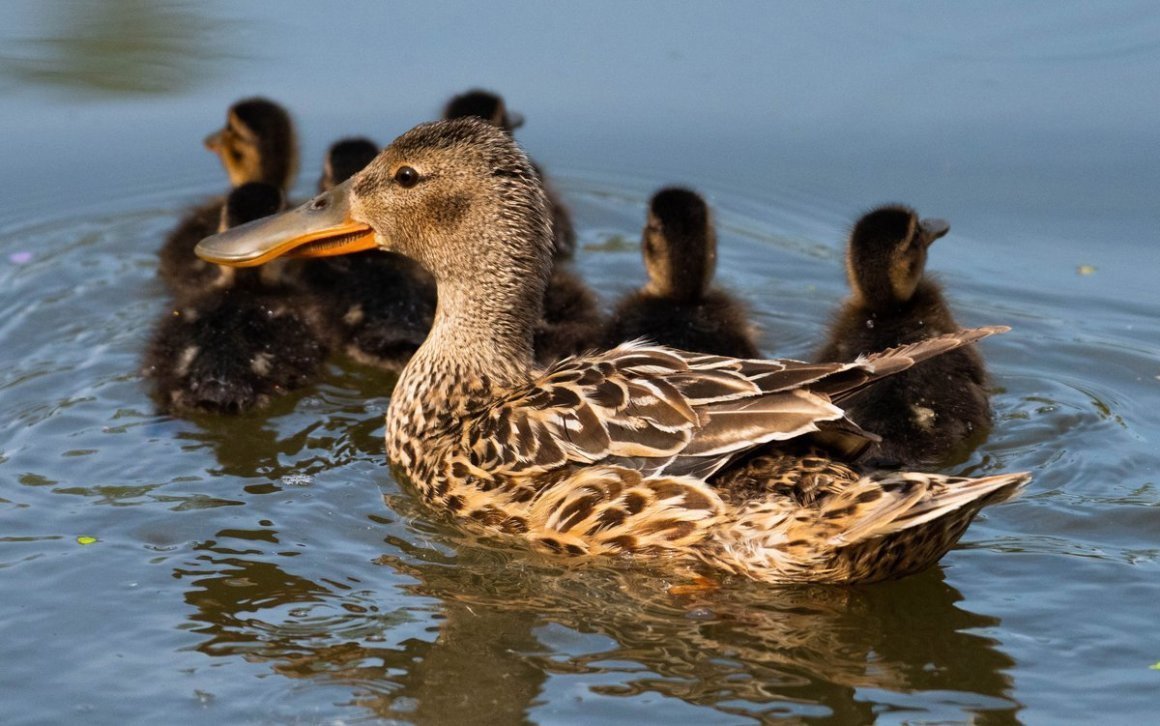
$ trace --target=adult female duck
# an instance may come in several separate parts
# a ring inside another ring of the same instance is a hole
[[[212,262],[251,266],[284,254],[315,255],[378,245],[418,260],[436,279],[438,298],[434,327],[399,379],[386,422],[388,455],[431,503],[478,527],[525,538],[539,548],[576,556],[629,553],[680,558],[770,582],[855,582],[905,575],[932,564],[954,543],[981,506],[1013,496],[1030,478],[1024,473],[974,479],[896,472],[860,476],[840,462],[799,451],[812,443],[853,456],[874,438],[845,417],[837,403],[875,380],[999,330],[964,331],[846,363],[748,361],[628,344],[603,353],[568,358],[541,372],[534,365],[532,339],[554,253],[549,219],[540,180],[511,136],[477,119],[424,123],[400,137],[354,178],[291,212],[205,239],[197,253]]]

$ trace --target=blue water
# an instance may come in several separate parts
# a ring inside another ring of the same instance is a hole
[[[0,8],[0,117],[5,174],[0,178],[0,716],[1,723],[672,722],[1150,722],[1158,705],[1160,642],[1154,631],[1160,562],[1156,443],[1160,438],[1160,343],[1158,265],[1160,10],[1150,3],[790,4],[736,3],[720,8],[606,2],[570,8],[528,3],[324,6],[108,0],[99,4],[12,2]],[[303,143],[299,192],[313,188],[323,149],[339,135],[367,134],[383,142],[437,113],[448,95],[476,85],[497,89],[528,122],[517,134],[572,204],[582,242],[577,265],[606,303],[644,280],[635,244],[650,191],[674,181],[702,189],[719,212],[721,282],[750,303],[769,355],[808,356],[845,288],[841,246],[850,222],[871,205],[898,200],[953,223],[930,257],[964,324],[1011,324],[1013,332],[983,344],[995,381],[996,430],[954,473],[1032,469],[1036,479],[1021,500],[988,510],[938,568],[899,582],[856,588],[773,588],[739,581],[693,598],[668,595],[668,573],[622,563],[579,569],[464,536],[390,479],[381,433],[390,382],[382,373],[336,358],[321,383],[247,417],[175,419],[157,414],[138,371],[143,344],[167,300],[154,272],[159,241],[188,205],[225,187],[219,163],[199,145],[237,97],[265,93],[293,110]]]

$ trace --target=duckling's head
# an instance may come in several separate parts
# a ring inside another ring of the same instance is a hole
[[[929,245],[949,231],[949,223],[938,219],[920,219],[914,209],[900,205],[886,205],[871,211],[859,219],[850,234],[847,255],[847,273],[852,291],[862,304],[871,307],[883,307],[909,301],[923,276]]]
[[[344,138],[331,145],[324,160],[323,172],[318,185],[320,192],[329,190],[348,179],[368,165],[379,152],[379,147],[367,138]]]
[[[281,189],[265,182],[248,182],[233,189],[223,204],[219,231],[223,231],[257,219],[278,213],[285,207],[285,197]]]
[[[534,298],[538,286],[540,299],[550,269],[553,249],[549,214],[541,182],[521,148],[504,131],[473,117],[422,124],[400,136],[357,175],[290,212],[207,238],[198,245],[197,254],[208,261],[239,266],[257,265],[284,254],[305,257],[329,256],[379,247],[411,257],[432,273],[440,287],[441,302],[446,288],[467,289],[474,285],[476,297],[510,298],[518,288],[520,297]]]
[[[443,118],[447,120],[468,117],[478,117],[509,133],[522,126],[524,120],[521,115],[508,112],[503,98],[499,95],[489,91],[478,89],[473,89],[450,99],[444,107]]]
[[[690,301],[700,298],[710,285],[715,271],[717,242],[710,209],[698,194],[685,188],[664,188],[653,196],[650,202],[647,222],[642,233],[642,253],[649,278],[646,291],[652,295]]]
[[[204,143],[206,148],[218,155],[228,175],[233,187],[252,181],[262,181],[285,190],[290,186],[297,171],[298,159],[297,142],[293,123],[288,113],[278,104],[263,98],[248,98],[233,104],[228,111],[226,124],[222,129],[207,136]]]

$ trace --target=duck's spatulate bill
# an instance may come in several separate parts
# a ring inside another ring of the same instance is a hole
[[[351,220],[349,213],[349,183],[344,183],[327,192],[321,194],[296,209],[248,223],[202,240],[195,249],[196,255],[212,263],[241,267],[256,266],[282,256],[303,257],[326,257],[372,249],[377,246],[374,233],[368,225]]]

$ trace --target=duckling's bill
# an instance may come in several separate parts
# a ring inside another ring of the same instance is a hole
[[[929,218],[920,220],[919,225],[927,242],[928,246],[936,240],[946,235],[950,229],[950,225],[946,220],[934,218]]]
[[[212,263],[241,267],[256,266],[279,257],[323,257],[341,255],[376,248],[375,234],[369,225],[353,221],[349,215],[349,183],[344,183],[293,210],[256,220],[202,240],[195,248],[196,255]]]

